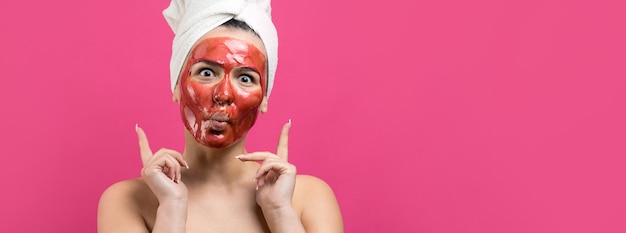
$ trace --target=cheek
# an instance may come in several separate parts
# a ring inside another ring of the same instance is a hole
[[[203,106],[212,103],[211,98],[213,86],[208,86],[193,82],[194,81],[184,82],[186,84],[182,86],[181,93],[181,99],[186,100],[184,104],[189,105]]]
[[[238,108],[242,110],[242,111],[255,110],[259,107],[261,103],[263,98],[263,94],[261,90],[257,90],[259,91],[246,92],[242,91],[238,91],[237,94],[237,98],[234,100],[234,104],[238,106]]]

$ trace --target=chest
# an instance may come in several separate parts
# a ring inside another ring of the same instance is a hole
[[[236,233],[240,232],[255,233],[265,233],[270,232],[267,225],[261,209],[256,203],[254,196],[249,196],[245,197],[240,196],[236,197],[198,197],[190,198],[188,206],[187,223],[186,228],[188,233]],[[156,207],[144,216],[147,226],[152,230],[156,216]]]
[[[232,232],[258,232],[260,233],[269,232],[261,209],[257,205],[255,200],[231,200],[225,199],[223,200],[214,200],[210,203],[203,203],[196,205],[189,205],[188,209],[187,230],[188,233]]]

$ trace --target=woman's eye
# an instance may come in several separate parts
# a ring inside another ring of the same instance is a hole
[[[215,76],[215,73],[210,69],[206,68],[199,70],[199,74],[202,76],[210,77],[211,76]]]
[[[247,75],[241,75],[240,77],[239,75],[239,80],[244,83],[252,83],[252,81],[253,81],[251,77]]]

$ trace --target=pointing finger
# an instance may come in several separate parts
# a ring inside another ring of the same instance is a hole
[[[148,161],[152,158],[153,154],[150,148],[148,140],[146,135],[142,128],[138,127],[138,125],[137,124],[135,128],[138,136],[140,152],[142,160],[142,162],[145,166]]]
[[[291,125],[291,120],[289,120],[289,122],[285,124],[282,128],[279,138],[278,143],[277,150],[276,154],[282,159],[285,161],[288,161],[288,135]]]
[[[267,159],[280,159],[280,158],[270,152],[252,152],[252,153],[237,155],[239,156],[235,156],[236,159],[238,159],[242,161],[257,161],[257,162],[266,160]]]

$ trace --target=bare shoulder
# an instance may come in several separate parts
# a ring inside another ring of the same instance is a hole
[[[102,193],[98,207],[98,232],[118,232],[122,229],[137,229],[133,232],[140,232],[147,231],[144,217],[147,211],[156,207],[158,202],[144,181],[138,178],[129,180],[121,181],[110,186]]]
[[[293,203],[294,207],[300,214],[301,220],[307,232],[343,232],[343,223],[340,209],[332,188],[327,183],[321,179],[310,175],[298,175],[296,179],[296,184],[294,192]]]
[[[323,180],[317,177],[309,175],[297,175],[296,180],[296,185],[294,195],[298,195],[300,197],[304,197],[307,199],[322,194],[326,195],[333,194],[334,195],[332,190],[330,186]]]
[[[149,188],[142,179],[138,178],[135,179],[125,180],[116,183],[108,187],[103,193],[100,199],[100,204],[117,204],[139,205],[144,204],[146,200],[151,200],[149,199],[155,198]]]

